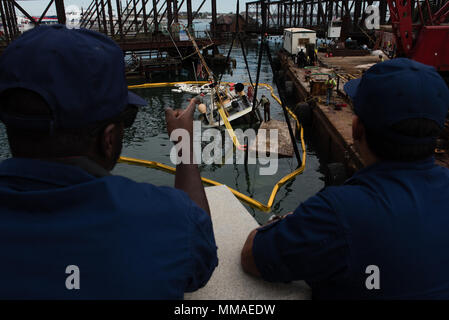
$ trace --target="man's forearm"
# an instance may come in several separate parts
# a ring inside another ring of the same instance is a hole
[[[175,188],[185,191],[194,202],[201,208],[205,210],[208,215],[210,215],[210,210],[205,192],[204,187],[202,183],[201,178],[197,164],[186,164],[180,163],[177,167],[175,179]],[[192,161],[189,163],[193,163],[193,158]]]
[[[210,216],[210,211],[204,188],[201,179],[198,167],[195,163],[194,159],[193,144],[193,116],[195,109],[195,105],[199,103],[198,99],[192,99],[188,107],[182,111],[179,110],[175,111],[170,108],[166,109],[167,130],[170,137],[176,143],[179,148],[178,155],[182,160],[180,164],[177,167],[175,179],[175,188],[185,191],[192,200]],[[178,131],[174,137],[171,136],[177,129],[181,129],[181,135]],[[180,134],[180,140],[176,139]],[[184,152],[188,152],[188,155],[184,154]]]

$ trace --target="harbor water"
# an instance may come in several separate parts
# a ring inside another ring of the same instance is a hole
[[[170,87],[160,88],[138,89],[134,91],[148,101],[148,105],[140,110],[133,126],[126,131],[122,156],[130,157],[160,162],[172,166],[170,159],[170,152],[173,145],[168,136],[165,124],[165,107],[185,108],[192,95],[172,92]],[[266,204],[274,186],[280,179],[297,168],[297,161],[295,157],[278,159],[278,171],[273,175],[264,176],[259,173],[259,164],[249,164],[247,170],[243,164],[225,164],[199,165],[202,176],[222,183]],[[281,187],[275,199],[271,213],[266,213],[245,205],[258,222],[262,224],[273,214],[282,215],[293,210],[303,201],[317,192],[324,187],[324,176],[320,168],[324,165],[320,161],[315,152],[313,137],[306,130],[307,160],[304,172]],[[116,175],[121,175],[137,181],[151,183],[157,185],[174,186],[174,176],[165,172],[139,166],[134,166],[126,164],[118,164],[112,173]],[[238,82],[248,82],[249,78],[240,46],[235,46],[231,55],[237,62],[236,68],[226,70],[223,76],[223,81]],[[181,70],[178,74],[166,72],[152,74],[152,82],[167,82],[195,80],[193,67]],[[258,54],[258,41],[256,40],[246,41],[249,68],[254,81],[256,77]],[[259,82],[271,84],[277,93],[268,59],[264,54]],[[260,94],[265,94],[271,100],[271,115],[273,119],[284,120],[282,110],[278,103],[271,97],[266,89],[260,89]],[[0,160],[10,157],[4,125],[0,125]],[[129,84],[138,84],[143,83],[144,79],[129,79]],[[221,53],[226,54],[230,44],[220,47]],[[272,48],[276,50],[277,42],[271,41]],[[246,129],[250,125],[243,125],[239,128]],[[151,211],[151,203],[147,208]]]

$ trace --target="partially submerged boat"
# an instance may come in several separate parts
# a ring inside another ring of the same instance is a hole
[[[188,29],[184,27],[186,34],[191,41],[198,57],[201,68],[205,69],[209,83],[202,86],[195,87],[188,83],[182,84],[175,88],[173,92],[188,92],[196,95],[202,100],[198,107],[199,115],[197,119],[202,121],[205,127],[218,127],[225,126],[230,137],[237,148],[244,150],[247,146],[240,143],[236,135],[230,122],[236,123],[238,119],[249,123],[258,122],[261,118],[257,110],[258,103],[257,99],[254,100],[255,106],[250,102],[254,89],[252,83],[248,88],[248,97],[244,92],[245,87],[241,82],[234,85],[230,83],[221,83],[221,77],[215,77],[212,71],[207,64],[197,44],[195,39],[190,33]]]
[[[184,83],[178,83],[180,84],[175,84],[175,88],[171,91],[178,93],[188,93],[196,95],[202,94],[206,95],[211,93],[212,87],[212,83],[208,83],[200,86],[199,85]],[[222,85],[221,89],[225,89]]]
[[[202,121],[204,127],[213,127],[224,126],[225,124],[218,110],[219,107],[223,108],[228,121],[238,123],[244,122],[259,121],[256,114],[252,120],[250,113],[253,111],[252,102],[245,93],[245,86],[240,83],[235,84],[231,83],[221,84],[213,83],[209,83],[202,85],[198,85],[186,83],[178,83],[172,91],[178,93],[186,93],[193,94],[203,102],[197,108],[198,114],[197,119]],[[248,92],[253,89],[248,88]]]
[[[225,122],[218,108],[222,108],[226,117],[228,122],[240,123],[244,122],[248,123],[259,120],[257,114],[253,110],[252,102],[248,98],[244,90],[245,88],[243,84],[237,83],[235,86],[231,85],[222,86],[218,90],[210,89],[209,95],[202,96],[203,103],[198,106],[199,115],[197,119],[202,121],[204,127],[214,127],[225,126]]]

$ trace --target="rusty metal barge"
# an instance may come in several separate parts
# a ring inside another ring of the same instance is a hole
[[[296,98],[301,102],[296,105],[296,111],[300,118],[311,124],[313,135],[319,138],[319,152],[326,163],[343,163],[349,175],[364,167],[363,160],[355,148],[352,136],[352,125],[353,109],[350,100],[343,91],[344,84],[351,79],[361,77],[363,71],[379,61],[379,56],[361,56],[327,57],[322,53],[318,53],[319,66],[299,69],[287,52],[281,51],[278,55],[286,81],[290,81]],[[337,77],[337,84],[330,106],[326,105],[326,99],[324,85],[325,80],[330,73],[335,73]],[[436,163],[442,166],[449,167],[449,149],[445,148],[435,149]],[[444,130],[441,140],[445,142],[449,141],[449,119]],[[304,105],[308,106],[308,110],[304,109]]]

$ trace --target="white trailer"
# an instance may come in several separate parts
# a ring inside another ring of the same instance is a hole
[[[307,44],[312,44],[316,46],[316,41],[317,39],[315,31],[303,28],[285,28],[284,31],[284,49],[292,55],[296,55],[302,48],[307,55],[306,48]]]

